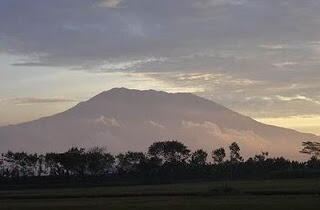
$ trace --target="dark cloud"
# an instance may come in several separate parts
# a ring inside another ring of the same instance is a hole
[[[142,72],[160,80],[180,86],[202,87],[206,90],[203,94],[237,110],[243,109],[234,102],[246,98],[272,98],[278,95],[290,97],[302,95],[313,100],[317,99],[320,88],[316,83],[320,75],[319,67],[320,45],[319,41],[320,29],[319,14],[320,4],[318,0],[206,0],[120,0],[35,0],[31,2],[15,0],[3,0],[0,4],[0,36],[1,52],[25,57],[22,61],[12,64],[16,66],[61,66],[72,69],[84,69],[90,71],[123,71]],[[195,73],[203,75],[222,75],[218,79],[214,76],[186,78]],[[276,110],[287,101],[283,101],[269,106]],[[181,79],[177,73],[186,75],[185,79]],[[312,100],[305,103],[311,104]],[[260,103],[265,104],[263,99]]]
[[[22,62],[18,63],[14,63],[10,65],[15,66],[25,66],[30,67],[35,66],[33,67],[42,66],[56,66],[58,65],[53,65],[48,63],[34,62]]]
[[[75,101],[71,99],[59,98],[34,98],[32,97],[28,98],[14,98],[9,101],[16,105],[24,105],[41,104],[58,103],[75,102]]]
[[[85,0],[71,1],[59,0],[55,1],[43,0],[37,0],[30,3],[13,0],[4,0],[0,9],[1,19],[1,27],[0,32],[5,51],[30,56],[30,59],[37,59],[46,64],[56,65],[77,66],[92,64],[101,65],[105,62],[119,62],[151,56],[156,57],[169,57],[176,62],[179,56],[188,56],[195,53],[202,53],[209,50],[218,52],[224,49],[237,49],[236,53],[244,49],[249,51],[252,46],[278,42],[292,42],[317,39],[319,30],[314,19],[320,6],[315,1],[307,0],[301,5],[299,0],[281,1],[260,0],[256,1],[234,0],[187,0],[183,2],[176,0],[151,1],[147,0],[125,0],[121,1],[111,0]],[[153,67],[162,70],[163,66]]]

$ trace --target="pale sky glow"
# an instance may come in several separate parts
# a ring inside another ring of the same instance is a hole
[[[14,124],[61,112],[103,91],[116,87],[123,87],[139,89],[153,89],[171,92],[191,92],[210,99],[236,111],[263,122],[313,133],[320,134],[320,1],[316,0],[222,0],[187,0],[183,1],[163,0],[79,0],[75,1],[57,0],[35,0],[31,2],[15,0],[2,0],[0,4],[0,125]]]
[[[319,128],[320,116],[317,115],[315,116],[310,115],[312,116],[292,116],[288,117],[270,118],[257,118],[258,121],[268,124],[273,125],[280,126],[282,127],[295,129],[302,132],[306,132],[313,133],[319,135],[320,135],[320,130]]]

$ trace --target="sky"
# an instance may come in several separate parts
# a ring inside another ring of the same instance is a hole
[[[141,0],[35,0],[31,1],[3,0],[0,3],[0,125],[14,124],[31,120],[63,111],[103,91],[116,87],[123,87],[141,89],[153,89],[171,92],[191,92],[209,99],[262,122],[314,133],[320,134],[320,0],[314,0]]]

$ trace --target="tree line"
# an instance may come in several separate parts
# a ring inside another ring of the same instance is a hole
[[[226,149],[222,147],[216,149],[209,153],[201,149],[192,152],[187,146],[180,142],[176,141],[160,141],[152,144],[146,153],[130,151],[113,156],[105,148],[97,147],[86,150],[83,148],[73,147],[62,153],[31,154],[24,152],[9,152],[1,154],[0,165],[0,180],[12,180],[30,177],[95,177],[108,179],[121,178],[128,180],[148,180],[151,182],[165,182],[179,180],[192,180],[199,179],[224,180],[262,178],[291,178],[313,176],[320,176],[320,143],[316,142],[302,142],[303,149],[299,152],[311,155],[310,160],[303,162],[289,160],[282,157],[269,157],[268,152],[263,152],[245,160],[241,155],[241,150],[239,144],[234,142]],[[210,155],[212,161],[208,161]]]

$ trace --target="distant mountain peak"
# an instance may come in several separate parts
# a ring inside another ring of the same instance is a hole
[[[116,93],[114,94],[129,93],[141,94],[143,93],[158,94],[175,95],[175,94],[182,95],[190,95],[197,96],[193,94],[188,92],[180,92],[170,93],[168,92],[151,89],[142,89],[144,90],[138,89],[134,89],[123,87],[116,87],[102,92],[99,94],[105,94]]]
[[[173,99],[177,96],[184,97],[196,98],[200,99],[200,97],[190,93],[179,92],[175,93],[169,93],[164,91],[160,91],[151,89],[146,90],[132,89],[127,88],[123,87],[122,87],[113,88],[109,90],[105,91],[102,92],[88,100],[89,101],[97,101],[109,99],[121,99],[123,100],[127,98],[131,100],[136,97],[143,98],[154,97],[152,98],[167,97]]]
[[[271,154],[278,154],[290,157],[298,157],[300,144],[304,140],[320,140],[320,138],[314,135],[301,133],[291,130],[263,124],[229,109],[212,101],[190,93],[168,93],[163,91],[130,89],[122,87],[102,92],[87,101],[79,103],[74,107],[64,112],[27,123],[0,128],[1,151],[11,150],[41,152],[62,151],[72,146],[90,147],[95,146],[107,146],[111,152],[115,153],[129,150],[138,151],[143,150],[154,141],[175,139],[183,142],[192,149],[203,148],[209,151],[217,147],[226,146],[235,140],[239,143],[244,154],[254,155],[258,151],[267,151]]]
[[[131,89],[123,87],[117,87],[109,90],[104,91],[97,95],[97,96],[101,96],[116,95],[120,95],[125,94],[123,95],[130,94],[134,94],[149,93],[155,93],[157,92],[166,93],[162,91],[148,90]]]

